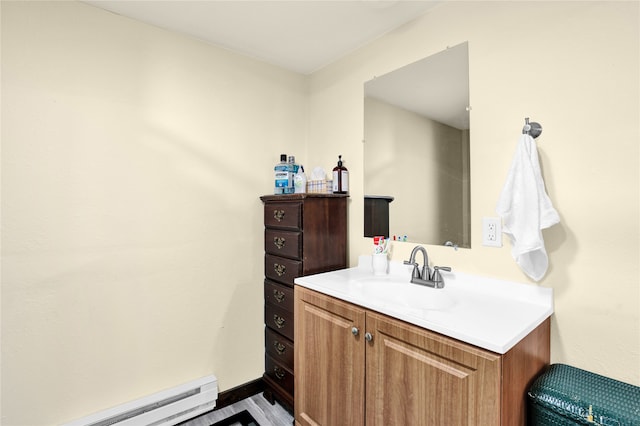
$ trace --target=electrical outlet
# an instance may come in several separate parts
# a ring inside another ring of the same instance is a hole
[[[484,246],[497,247],[502,247],[502,238],[501,223],[501,219],[496,217],[484,217],[482,231],[483,229],[483,238],[482,243]]]

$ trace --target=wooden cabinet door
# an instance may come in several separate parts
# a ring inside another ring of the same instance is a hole
[[[295,286],[295,341],[296,365],[295,386],[296,390],[295,405],[295,414],[296,424],[303,426],[311,425],[334,426],[339,425],[360,426],[364,425],[365,346],[364,342],[365,312],[362,308]]]
[[[366,426],[408,425],[417,426],[500,425],[500,359],[499,355],[458,342],[420,328],[371,312],[367,312],[367,331],[373,335],[373,341],[367,342],[366,387]]]

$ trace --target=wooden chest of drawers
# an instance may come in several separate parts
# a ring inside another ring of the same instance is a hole
[[[289,195],[268,195],[260,197],[264,204],[264,256],[265,275],[264,285],[265,315],[265,371],[263,378],[265,385],[265,397],[272,403],[276,400],[289,410],[293,412],[294,400],[294,377],[295,371],[293,359],[294,341],[293,287],[294,279],[299,276],[324,272],[345,268],[347,260],[347,195],[317,194],[293,194]]]

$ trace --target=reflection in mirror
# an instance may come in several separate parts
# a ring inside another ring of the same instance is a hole
[[[462,247],[470,247],[469,115],[468,43],[462,43],[365,83],[364,118],[364,186],[365,198],[392,197],[393,201],[388,206],[388,236],[407,236],[407,241],[438,245],[449,243]],[[371,212],[365,212],[365,221],[371,220]]]

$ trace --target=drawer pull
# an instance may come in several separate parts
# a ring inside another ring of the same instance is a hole
[[[285,297],[285,293],[276,289],[274,289],[273,292],[274,298],[280,303],[284,301]]]
[[[282,276],[286,273],[286,266],[281,264],[276,263],[275,262],[273,266],[276,274],[281,277]]]
[[[285,318],[278,316],[280,315],[274,314],[273,317],[274,322],[278,329],[282,329],[284,326],[286,321]]]
[[[284,218],[285,214],[285,210],[274,210],[274,219],[279,222],[281,222]]]
[[[279,249],[280,249],[284,248],[285,244],[285,238],[281,237],[274,237],[273,242],[274,240],[274,245]]]
[[[286,346],[279,342],[280,341],[275,340],[273,343],[274,347],[276,351],[279,355],[283,355],[284,354],[286,350]]]
[[[284,370],[276,366],[274,368],[274,373],[277,379],[281,380],[285,377],[286,373]]]

